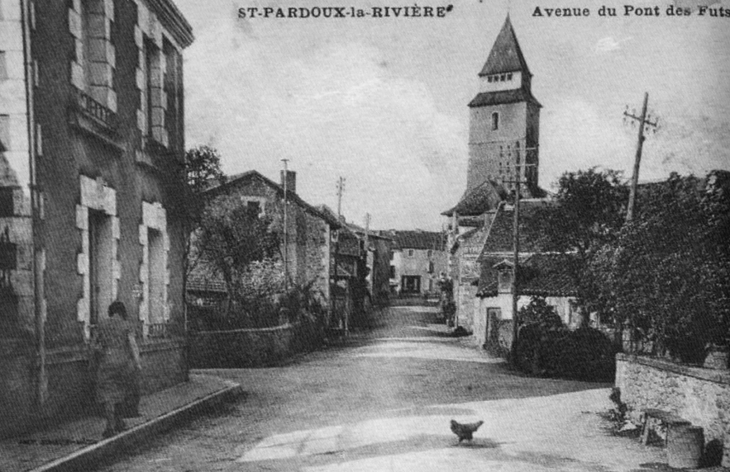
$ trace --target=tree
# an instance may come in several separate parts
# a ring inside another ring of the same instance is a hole
[[[176,198],[175,210],[182,222],[184,237],[184,283],[194,267],[197,260],[192,254],[192,236],[199,227],[203,216],[206,204],[204,194],[211,186],[224,183],[226,179],[225,175],[221,169],[221,160],[218,151],[208,146],[202,145],[187,151],[180,170],[179,185],[174,189]]]
[[[536,324],[542,329],[547,330],[564,328],[562,321],[556,310],[553,306],[547,304],[545,297],[537,296],[533,296],[528,305],[522,307],[519,312],[519,320],[522,325],[532,324]]]
[[[638,194],[636,217],[621,230],[618,238],[603,250],[592,272],[603,274],[600,289],[605,311],[619,323],[629,323],[633,339],[648,341],[654,354],[661,355],[667,352],[685,362],[701,362],[710,343],[728,345],[730,330],[730,255],[728,239],[730,199],[728,179],[700,179],[672,174],[666,182],[643,186]]]
[[[251,263],[273,257],[279,249],[279,239],[277,233],[271,230],[272,222],[270,218],[258,215],[257,211],[241,204],[240,199],[230,195],[222,195],[209,202],[206,206],[201,218],[199,227],[195,234],[195,255],[199,260],[204,260],[214,274],[222,277],[227,287],[229,303],[227,307],[230,311],[231,303],[236,296],[238,286]]]
[[[599,255],[602,248],[616,240],[625,218],[625,209],[628,198],[628,188],[622,180],[620,171],[591,169],[585,171],[565,172],[558,181],[558,190],[553,202],[539,209],[534,217],[534,224],[529,227],[535,232],[529,236],[539,241],[539,246],[545,251],[559,252],[565,255],[564,262],[568,267],[578,293],[578,299],[583,308],[583,313],[586,317],[601,304],[595,297],[597,280],[594,273],[589,270],[593,259]]]

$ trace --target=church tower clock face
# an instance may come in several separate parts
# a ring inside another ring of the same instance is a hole
[[[532,77],[508,15],[485,63],[479,74],[480,91],[470,103],[469,154],[466,195],[486,181],[500,184],[509,192],[514,191],[519,180],[521,193],[525,196],[531,196],[538,191],[538,168],[539,116],[541,105],[530,92]]]

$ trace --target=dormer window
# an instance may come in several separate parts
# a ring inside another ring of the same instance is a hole
[[[512,284],[512,267],[505,266],[500,268],[498,272],[498,293],[507,293],[511,292]]]
[[[491,115],[491,129],[494,130],[498,130],[499,128],[499,113],[494,111]]]

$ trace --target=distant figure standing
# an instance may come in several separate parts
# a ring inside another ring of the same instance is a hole
[[[97,373],[97,393],[98,399],[104,406],[106,422],[106,428],[102,435],[105,439],[125,430],[122,407],[124,403],[130,396],[138,394],[138,385],[141,368],[140,356],[133,327],[127,320],[127,312],[123,302],[115,301],[108,308],[108,318],[99,321],[95,347],[101,356]]]

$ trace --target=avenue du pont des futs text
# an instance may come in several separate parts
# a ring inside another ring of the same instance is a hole
[[[587,8],[549,8],[537,6],[533,11],[532,17],[559,17],[563,18],[570,17],[588,17],[594,12],[601,17],[631,16],[640,17],[656,17],[663,16],[686,17],[691,15],[709,17],[730,18],[730,8],[716,7],[700,6],[694,11],[689,8],[670,5],[665,7],[655,6],[638,6],[627,4],[618,7],[602,6],[594,10]]]

